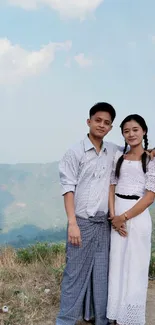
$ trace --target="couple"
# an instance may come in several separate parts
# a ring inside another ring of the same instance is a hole
[[[91,320],[94,316],[96,325],[106,325],[111,321],[120,325],[145,325],[145,312],[151,245],[151,220],[148,208],[153,202],[155,197],[155,160],[150,158],[146,153],[148,142],[147,136],[148,128],[143,118],[137,114],[126,117],[121,124],[121,129],[125,142],[124,153],[122,148],[102,140],[112,128],[112,124],[117,113],[110,104],[102,102],[95,105],[90,109],[88,122],[89,132],[85,139],[66,152],[59,166],[62,191],[68,222],[68,237],[66,251],[66,264],[62,284],[60,311],[56,321],[56,325],[74,325],[78,319]]]

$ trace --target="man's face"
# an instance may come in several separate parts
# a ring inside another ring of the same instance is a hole
[[[95,137],[101,139],[112,129],[112,122],[110,114],[107,112],[97,112],[96,114],[91,117],[91,118],[87,120],[87,123],[90,129],[90,134]]]

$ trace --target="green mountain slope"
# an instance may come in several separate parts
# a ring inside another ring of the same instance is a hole
[[[0,236],[0,243],[12,243],[16,245],[24,243],[29,243],[34,240],[45,240],[47,239],[55,241],[65,239],[66,217],[63,206],[63,201],[60,190],[58,170],[58,162],[46,164],[32,164],[0,165],[0,227],[1,231]],[[155,204],[153,204],[150,210],[153,218],[153,225],[154,229],[153,240],[153,246],[155,249]]]
[[[48,164],[28,164],[6,165],[0,165],[0,228],[5,232],[15,228],[18,228],[28,224],[34,225],[42,229],[55,228],[59,228],[64,226],[66,219],[63,207],[63,201],[60,194],[59,178],[58,173],[58,162]]]

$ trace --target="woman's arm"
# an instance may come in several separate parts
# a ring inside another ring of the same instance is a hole
[[[155,159],[149,162],[148,168],[147,172],[145,176],[145,193],[143,197],[130,209],[129,210],[124,212],[125,213],[121,215],[113,218],[112,221],[113,226],[117,229],[119,229],[124,221],[135,217],[140,214],[154,202],[155,196]]]
[[[130,209],[126,211],[122,214],[120,216],[116,216],[112,218],[111,217],[111,221],[114,228],[118,230],[122,226],[124,222],[139,215],[140,214],[154,202],[155,197],[155,193],[150,191],[146,191],[146,192],[142,199],[141,199]]]
[[[145,211],[145,209],[147,209],[154,201],[155,197],[155,193],[150,191],[146,191],[146,192],[142,199],[139,200],[132,208],[125,212],[126,219],[128,220],[135,217]],[[124,215],[123,213],[122,217]]]

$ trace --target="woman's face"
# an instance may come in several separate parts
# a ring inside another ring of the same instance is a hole
[[[125,123],[124,127],[123,128],[123,135],[125,139],[125,140],[130,147],[133,147],[138,145],[142,143],[144,134],[146,133],[142,128],[136,121],[132,120],[130,121]]]

